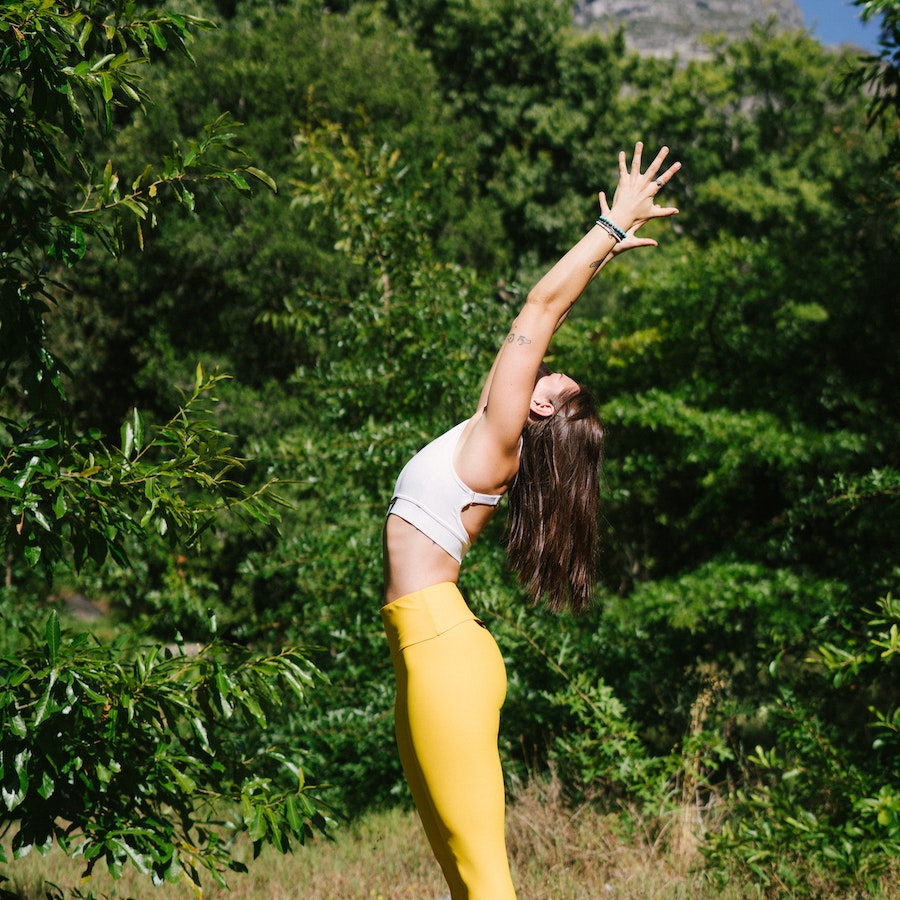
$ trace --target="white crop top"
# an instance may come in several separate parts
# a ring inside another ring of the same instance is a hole
[[[405,465],[397,479],[388,512],[408,522],[426,535],[460,563],[471,542],[460,515],[464,508],[473,503],[496,506],[503,495],[482,494],[471,490],[458,476],[453,465],[453,458],[461,435],[467,423],[464,421],[425,446]]]

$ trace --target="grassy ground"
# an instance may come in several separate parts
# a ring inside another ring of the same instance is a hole
[[[767,894],[751,883],[715,885],[700,872],[694,839],[682,819],[653,823],[652,831],[623,834],[620,819],[601,816],[587,808],[571,809],[562,802],[556,783],[526,787],[510,805],[508,815],[508,843],[519,900],[735,900],[749,898],[798,896],[847,900],[852,896],[827,889]],[[267,848],[256,861],[245,855],[250,874],[229,877],[230,891],[210,885],[202,892],[204,900],[294,900],[437,900],[446,896],[446,888],[414,813],[395,810],[371,815],[339,831],[333,841],[318,840],[285,857]],[[62,900],[66,898],[173,900],[195,896],[188,884],[155,887],[131,867],[118,882],[103,869],[85,883],[80,882],[81,863],[55,851],[43,858],[35,853],[0,869],[10,879],[4,884],[7,900]],[[897,893],[884,893],[882,897],[900,897],[900,881],[896,881]]]

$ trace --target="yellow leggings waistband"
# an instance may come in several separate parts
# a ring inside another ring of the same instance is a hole
[[[469,608],[455,582],[442,582],[403,596],[382,607],[381,614],[390,647],[392,653],[436,637],[463,622],[472,620],[479,621]]]

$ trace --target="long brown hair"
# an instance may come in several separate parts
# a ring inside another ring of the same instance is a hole
[[[598,563],[600,478],[604,433],[593,397],[583,388],[558,400],[553,415],[543,418],[531,418],[524,428],[519,470],[508,492],[507,558],[535,604],[544,598],[549,609],[557,613],[567,608],[578,614],[590,607]]]

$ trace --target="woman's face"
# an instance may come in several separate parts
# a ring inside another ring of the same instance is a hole
[[[533,391],[533,399],[554,401],[554,403],[564,396],[575,393],[579,390],[579,385],[574,379],[562,373],[552,373],[539,378]]]

